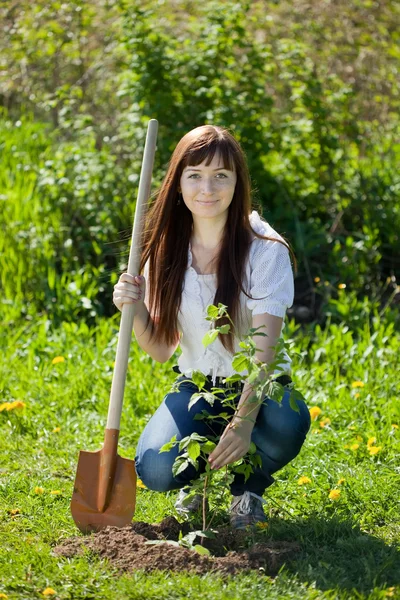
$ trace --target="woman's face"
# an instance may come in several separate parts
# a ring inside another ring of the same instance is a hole
[[[180,181],[180,187],[184,202],[187,207],[192,213],[194,217],[209,218],[221,217],[226,212],[226,217],[234,194],[237,178],[236,171],[231,171],[224,168],[222,157],[216,152],[209,166],[205,164],[206,161],[198,165],[184,167]]]

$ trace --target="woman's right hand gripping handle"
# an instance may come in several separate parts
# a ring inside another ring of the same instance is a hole
[[[117,284],[114,287],[113,298],[113,302],[118,309],[118,310],[122,311],[123,304],[136,304],[138,310],[143,309],[146,289],[146,281],[144,276],[134,276],[124,272],[120,277]]]

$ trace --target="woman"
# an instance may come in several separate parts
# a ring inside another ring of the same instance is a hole
[[[180,140],[173,154],[162,186],[147,216],[141,265],[144,276],[122,275],[114,289],[113,301],[120,311],[124,303],[136,303],[137,309],[134,321],[134,332],[139,346],[157,362],[169,361],[179,344],[182,352],[175,369],[182,374],[177,381],[184,381],[195,369],[207,375],[207,387],[224,387],[223,379],[233,373],[231,363],[233,353],[239,350],[238,340],[249,328],[264,326],[267,337],[257,337],[257,359],[270,364],[274,358],[274,347],[281,334],[286,309],[292,305],[294,289],[289,249],[280,235],[251,208],[250,178],[242,149],[230,133],[219,127],[208,125],[193,129]],[[240,529],[265,519],[262,494],[274,481],[272,474],[283,467],[299,453],[310,425],[309,413],[305,403],[299,402],[299,413],[289,407],[290,359],[286,355],[276,374],[279,382],[286,387],[281,405],[267,398],[256,410],[247,401],[253,388],[247,384],[238,386],[238,405],[229,424],[221,433],[219,442],[209,458],[211,468],[218,469],[243,457],[253,441],[262,460],[262,467],[256,469],[245,483],[243,475],[237,475],[231,485],[232,499],[230,510],[231,526]],[[189,514],[201,505],[198,495],[189,502],[185,488],[199,473],[191,466],[174,478],[172,467],[179,448],[160,454],[158,450],[176,434],[178,440],[196,431],[201,435],[211,434],[208,422],[194,417],[204,410],[217,416],[222,410],[222,404],[216,401],[213,408],[202,398],[188,411],[190,396],[199,389],[193,384],[185,381],[176,392],[168,394],[143,431],[138,444],[136,462],[138,475],[149,489],[160,491],[181,489],[175,505],[178,512]],[[211,346],[204,348],[201,341],[210,324],[205,319],[207,305],[224,303],[235,325],[235,332],[219,336]]]

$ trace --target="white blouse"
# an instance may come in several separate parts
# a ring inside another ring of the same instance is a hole
[[[189,245],[188,258],[188,265],[184,280],[180,310],[178,314],[178,327],[181,334],[180,345],[182,352],[178,360],[179,370],[189,378],[194,369],[211,376],[214,383],[217,376],[227,377],[234,374],[231,363],[233,355],[226,350],[218,338],[205,349],[202,343],[202,338],[210,328],[210,322],[205,319],[208,305],[213,304],[217,283],[215,274],[199,275],[192,266],[192,253]],[[259,239],[254,236],[251,244],[246,266],[246,280],[251,283],[244,289],[255,299],[250,299],[241,291],[240,296],[240,306],[243,330],[238,333],[240,338],[252,327],[252,316],[265,313],[284,318],[287,310],[293,303],[294,291],[294,284],[289,252],[285,246],[278,242]],[[257,212],[253,211],[250,216],[250,223],[253,230],[260,234],[282,240],[281,236],[265,221],[261,218]],[[286,352],[283,361],[279,366],[284,370],[276,369],[276,374],[290,373],[291,361]],[[240,352],[239,339],[235,337],[235,352]]]

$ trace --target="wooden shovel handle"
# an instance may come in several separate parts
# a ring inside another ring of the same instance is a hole
[[[128,267],[128,273],[134,275],[138,274],[140,264],[142,231],[147,202],[150,194],[151,182],[158,128],[158,121],[152,118],[148,124],[145,146],[139,183],[139,187],[134,220]],[[133,323],[136,308],[135,304],[123,304],[115,364],[112,382],[108,415],[107,424],[107,429],[119,430],[129,354],[130,344],[132,335]]]

